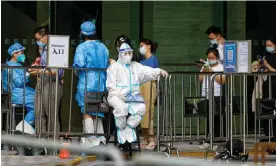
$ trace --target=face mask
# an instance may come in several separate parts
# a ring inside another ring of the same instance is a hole
[[[266,51],[270,53],[271,53],[276,49],[273,47],[266,47]]]
[[[217,63],[217,60],[211,60],[209,61],[208,59],[208,64],[211,65],[213,65]]]
[[[121,58],[120,59],[123,64],[130,64],[132,60],[132,56],[134,55],[130,54],[132,55],[128,55],[124,56],[126,55],[121,55]]]
[[[24,63],[26,58],[24,54],[20,54],[22,55],[17,56],[17,61],[23,63]]]
[[[141,47],[140,47],[138,51],[141,53],[139,54],[145,55],[146,54],[146,50],[145,46]]]
[[[40,41],[37,41],[37,45],[40,47],[45,47],[46,45]]]
[[[209,41],[211,42],[209,43],[213,44],[217,44],[217,42],[218,44],[217,39],[214,39]]]

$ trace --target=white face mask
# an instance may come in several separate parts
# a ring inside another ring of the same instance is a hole
[[[141,53],[139,54],[145,55],[146,53],[146,48],[145,47],[147,46],[142,46],[144,47],[140,47],[138,51]]]
[[[124,64],[130,64],[132,60],[133,55],[131,52],[130,55],[126,55],[126,53],[120,53],[120,57],[119,55],[120,59],[120,61]]]
[[[218,43],[217,39],[212,39],[214,40],[210,40],[210,42],[212,45],[217,44],[218,44]]]
[[[208,60],[208,64],[211,66],[216,64],[218,61],[216,60]]]

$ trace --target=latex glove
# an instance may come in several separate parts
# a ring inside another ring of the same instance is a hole
[[[110,65],[116,62],[115,60],[111,59],[109,59],[109,61]]]
[[[126,101],[126,99],[124,95],[120,94],[116,95],[118,98],[124,101]]]
[[[160,73],[163,77],[167,78],[169,74],[168,73],[168,72],[162,69],[160,69]]]
[[[30,73],[28,72],[26,72],[26,79],[28,79],[30,75]]]

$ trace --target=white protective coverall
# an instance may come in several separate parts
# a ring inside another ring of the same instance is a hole
[[[132,50],[128,44],[124,43],[120,46],[119,53],[119,57],[118,61],[112,64],[107,70],[107,77],[106,86],[109,92],[108,98],[108,102],[110,106],[114,108],[113,114],[114,114],[117,131],[118,143],[123,144],[127,141],[130,143],[136,141],[137,137],[136,136],[135,128],[139,125],[146,110],[145,105],[143,98],[140,94],[140,84],[144,82],[150,81],[157,80],[160,74],[167,77],[168,73],[161,69],[157,68],[153,68],[145,66],[137,62],[131,62],[132,54]],[[130,55],[126,55],[127,52],[131,52]]]

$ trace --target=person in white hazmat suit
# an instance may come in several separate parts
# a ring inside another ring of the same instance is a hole
[[[133,49],[126,43],[122,43],[119,49],[119,53],[118,60],[108,67],[107,72],[107,77],[106,86],[109,92],[107,100],[110,106],[114,108],[113,112],[115,119],[115,123],[117,130],[117,136],[119,144],[123,144],[127,142],[131,143],[136,141],[137,137],[136,136],[135,128],[139,125],[146,110],[145,105],[143,98],[140,94],[140,84],[149,81],[157,80],[160,74],[167,78],[168,73],[164,70],[157,68],[153,68],[145,66],[137,62],[131,62],[133,54]]]

